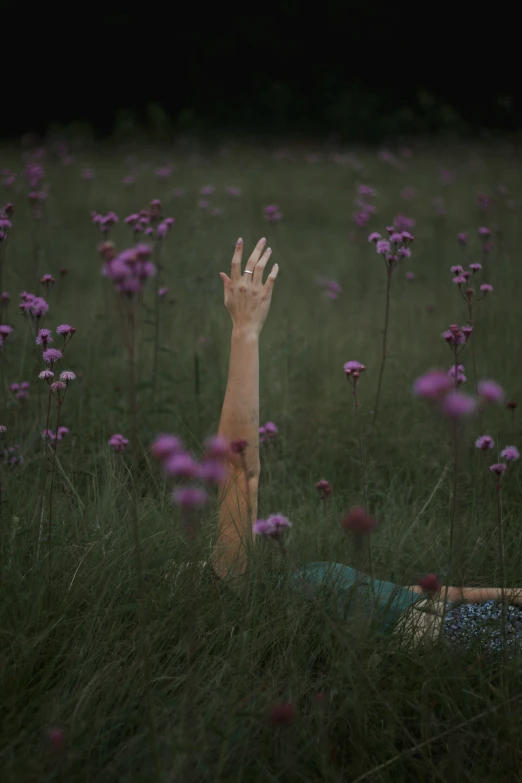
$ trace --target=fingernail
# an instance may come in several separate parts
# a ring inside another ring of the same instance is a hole
[[[237,241],[237,245],[239,245],[243,243],[243,240],[240,236]]]
[[[267,253],[271,253],[272,251],[272,250],[269,246],[266,251]]]
[[[264,237],[260,239],[260,243],[264,243],[263,244],[266,242],[266,238]]]

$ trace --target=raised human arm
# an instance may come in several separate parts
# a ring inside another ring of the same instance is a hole
[[[213,567],[221,577],[240,575],[245,570],[247,546],[251,539],[251,529],[256,517],[260,469],[259,448],[259,336],[269,310],[274,282],[278,273],[278,265],[274,265],[264,284],[263,273],[271,254],[271,248],[264,249],[267,241],[263,238],[258,242],[245,267],[245,273],[241,273],[243,242],[238,240],[233,258],[230,278],[224,273],[219,273],[224,285],[225,304],[232,321],[232,330],[228,377],[218,434],[231,442],[244,442],[244,449],[231,454],[227,467],[227,477],[220,489],[218,526],[213,558]]]

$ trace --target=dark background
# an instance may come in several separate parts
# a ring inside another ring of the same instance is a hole
[[[521,125],[519,32],[507,3],[483,8],[456,3],[443,5],[396,5],[378,0],[366,4],[331,0],[313,4],[289,0],[281,3],[233,6],[214,4],[135,5],[112,2],[63,7],[33,7],[17,2],[0,2],[3,47],[1,135],[8,138],[29,131],[43,132],[53,123],[88,122],[98,134],[107,134],[122,124],[122,110],[129,110],[137,123],[171,131],[246,132],[258,135],[291,134],[324,137],[333,131],[346,140],[369,141],[420,133],[475,134],[490,130],[516,130]]]

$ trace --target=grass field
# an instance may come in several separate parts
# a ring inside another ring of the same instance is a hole
[[[363,502],[354,402],[342,365],[353,358],[367,365],[357,387],[369,508],[380,524],[372,539],[373,574],[400,584],[413,584],[426,573],[470,585],[500,585],[495,483],[474,443],[485,432],[496,440],[492,463],[506,444],[520,446],[520,424],[504,403],[521,399],[522,184],[515,142],[483,146],[415,146],[409,151],[287,149],[282,152],[238,146],[208,152],[195,147],[47,148],[41,180],[31,188],[22,172],[36,151],[5,148],[0,153],[5,191],[0,203],[13,202],[12,225],[1,243],[3,291],[11,293],[0,322],[13,328],[1,350],[1,469],[0,768],[2,781],[373,781],[516,781],[522,761],[521,656],[507,665],[477,650],[463,654],[437,647],[422,654],[398,649],[388,637],[375,638],[328,619],[323,606],[263,585],[256,575],[272,552],[267,542],[257,548],[248,590],[214,589],[190,570],[174,579],[171,561],[188,559],[178,513],[162,474],[148,456],[148,446],[159,432],[175,433],[198,456],[205,438],[216,432],[226,380],[230,330],[219,272],[228,271],[235,241],[241,235],[248,249],[266,235],[280,269],[269,316],[261,337],[261,422],[275,421],[279,434],[263,447],[259,517],[281,511],[294,523],[286,542],[292,563],[320,560],[353,563],[354,545],[338,525],[344,511]],[[107,442],[115,432],[131,438],[128,358],[111,281],[101,275],[100,233],[90,214],[116,212],[120,221],[108,234],[120,251],[133,245],[135,235],[123,219],[155,200],[176,221],[161,244],[161,274],[146,282],[136,317],[137,454],[113,451]],[[477,377],[495,379],[505,390],[505,401],[468,418],[461,428],[452,560],[447,563],[454,494],[453,450],[448,423],[433,406],[411,394],[415,379],[431,368],[450,369],[453,354],[440,334],[452,323],[466,324],[468,312],[449,267],[482,262],[478,280],[494,287],[474,309],[474,334],[460,357],[468,378],[461,390],[476,393],[471,351],[474,345]],[[55,450],[43,438],[49,396],[35,330],[66,323],[77,328],[59,368],[75,372],[60,410],[52,399],[50,429],[69,428]],[[412,254],[397,265],[391,280],[387,357],[376,429],[370,434],[382,353],[387,269],[367,235],[374,230],[383,234],[399,213],[414,220]],[[501,479],[506,584],[522,585],[522,482],[516,461]],[[45,297],[50,310],[37,325],[19,311],[20,291]],[[354,218],[359,185],[373,186],[377,195],[361,197],[376,208],[363,227]],[[215,521],[215,504],[207,506],[197,557],[206,559]],[[133,517],[136,502],[145,593],[137,575]],[[324,509],[314,485],[325,478],[334,490]],[[35,220],[27,193],[47,188]],[[336,298],[327,297],[317,278],[337,281]],[[276,204],[283,217],[267,222],[264,207]],[[489,253],[477,232],[482,225],[491,229]],[[30,382],[28,396],[19,398],[10,386]],[[38,281],[46,273],[57,279],[49,291]],[[151,643],[144,677],[144,637]],[[465,248],[456,239],[460,231],[470,235]],[[288,702],[278,721],[270,711]]]

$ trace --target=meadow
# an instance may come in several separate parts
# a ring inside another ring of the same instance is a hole
[[[507,445],[521,446],[517,402],[521,400],[522,183],[517,158],[520,142],[510,139],[487,144],[413,144],[409,149],[322,149],[302,144],[276,150],[234,143],[210,151],[191,142],[173,146],[56,143],[0,148],[1,371],[0,530],[0,769],[2,781],[373,781],[511,781],[520,779],[522,756],[522,656],[506,662],[484,650],[457,651],[438,644],[420,653],[329,619],[326,606],[269,586],[260,577],[267,560],[281,566],[278,550],[266,540],[252,553],[252,577],[244,590],[217,587],[191,569],[179,572],[172,563],[208,559],[216,518],[216,502],[206,503],[196,541],[188,541],[168,481],[149,452],[158,433],[174,433],[198,457],[206,438],[216,433],[225,389],[231,328],[218,272],[229,272],[235,241],[241,235],[248,250],[265,235],[280,269],[260,346],[261,422],[274,422],[278,430],[261,444],[260,518],[279,511],[293,522],[284,543],[293,564],[322,560],[353,563],[358,549],[339,523],[348,509],[365,503],[379,524],[371,538],[373,574],[406,586],[433,572],[442,583],[522,586],[522,486],[519,463],[509,462],[497,496],[497,477],[487,468]],[[451,425],[434,404],[413,394],[415,380],[434,367],[448,372],[456,358],[442,332],[469,321],[467,286],[473,286],[473,332],[457,360],[465,367],[459,391],[475,397],[477,379],[495,380],[505,395],[460,419],[457,469]],[[156,276],[143,275],[142,291],[120,293],[102,271],[110,240],[119,254],[136,242],[151,243]],[[399,258],[390,274],[386,359],[375,427],[373,421],[382,357],[388,271],[369,234],[393,225],[414,234],[410,255]],[[353,359],[366,365],[357,383],[359,438],[352,390],[342,367]],[[480,262],[482,269],[460,285],[450,267]],[[41,351],[65,345],[60,363],[44,362]],[[486,433],[496,441],[490,456],[474,445]],[[333,490],[324,503],[315,487],[326,479]],[[35,337],[47,327],[54,342],[38,345]],[[54,367],[55,379],[38,376]],[[63,370],[73,372],[53,388]]]

